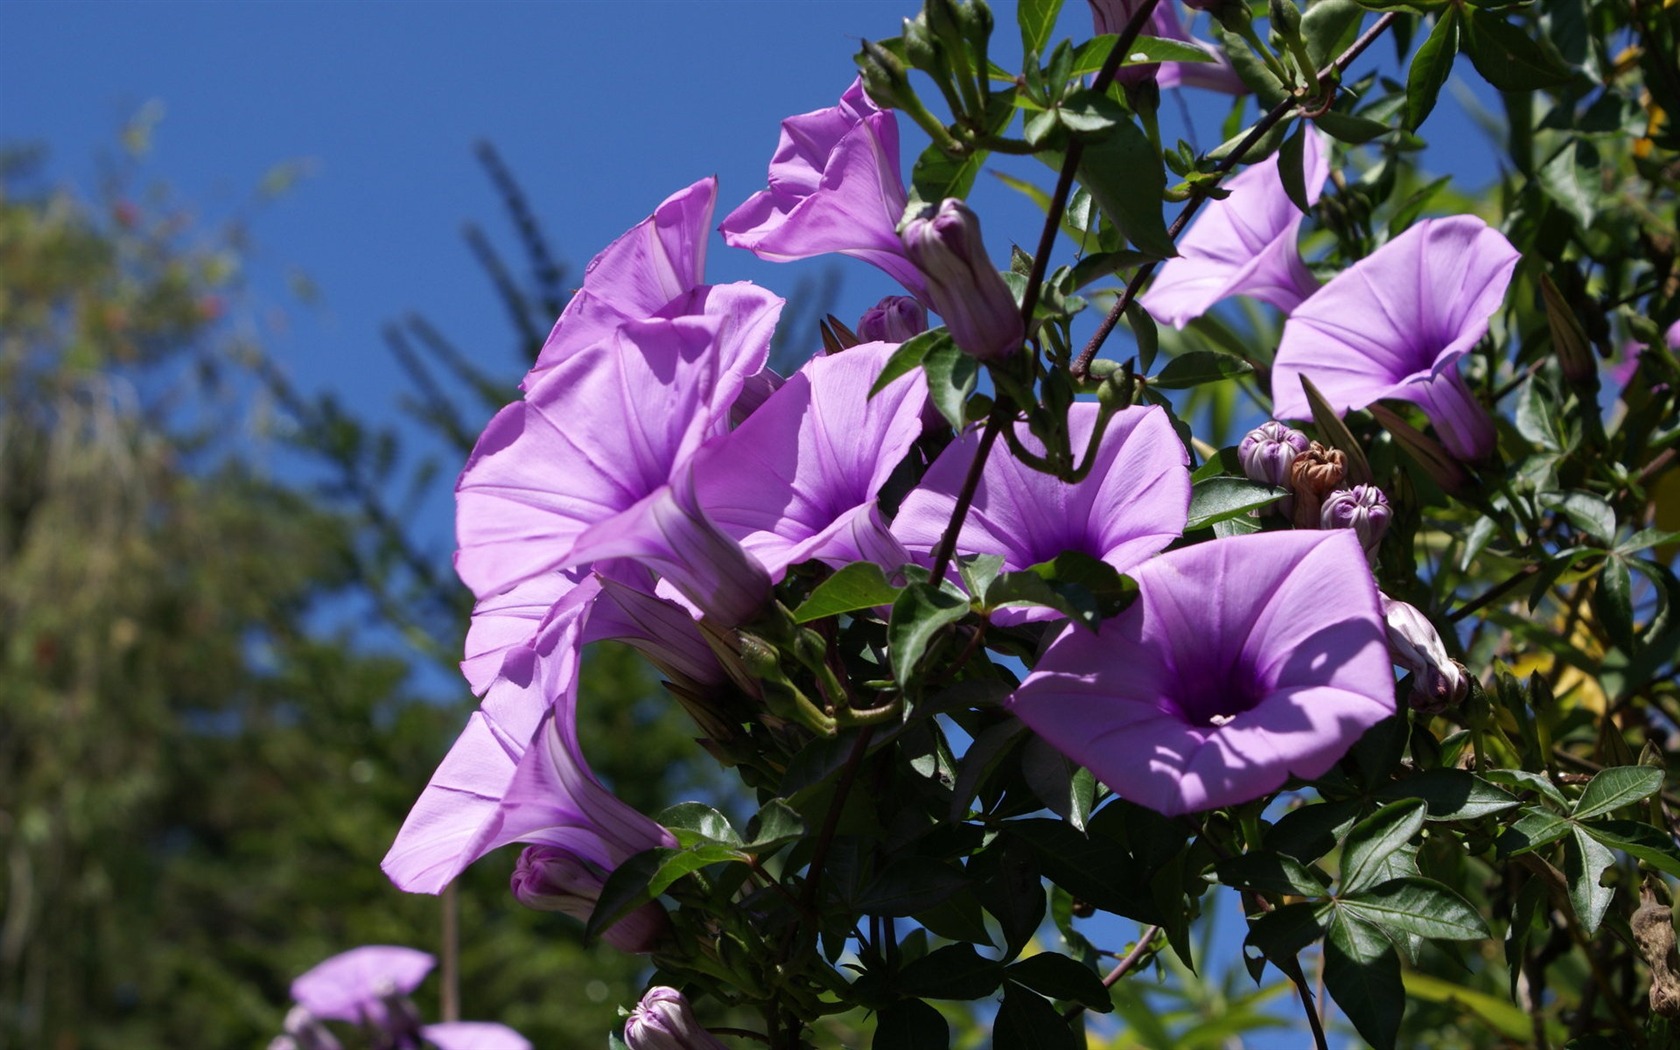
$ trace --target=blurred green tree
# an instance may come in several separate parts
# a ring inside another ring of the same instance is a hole
[[[453,662],[466,621],[466,596],[411,521],[389,511],[386,493],[398,474],[397,437],[291,391],[242,323],[244,231],[237,221],[212,229],[160,189],[135,190],[135,163],[119,163],[97,202],[44,182],[39,154],[12,148],[0,166],[0,557],[0,1047],[104,1048],[261,1045],[278,1030],[292,976],[332,953],[363,943],[401,943],[441,951],[440,903],[396,892],[377,867],[397,827],[472,706],[472,698],[415,672],[420,661]],[[460,1014],[509,1022],[542,1047],[593,1044],[635,992],[644,962],[581,945],[577,923],[520,909],[505,891],[513,850],[467,874],[457,927]],[[609,650],[589,670],[592,754],[631,800],[648,806],[677,787],[695,750],[638,663]],[[317,435],[343,452],[325,487],[284,484],[261,469],[256,425],[274,394],[297,417],[291,433]],[[397,653],[353,625],[368,608],[395,621],[409,645]],[[479,396],[514,397],[517,357],[501,381],[483,378]],[[449,442],[449,417],[436,415],[418,434]],[[407,480],[419,492],[437,475],[421,464]],[[143,122],[128,133],[131,148],[144,147]]]

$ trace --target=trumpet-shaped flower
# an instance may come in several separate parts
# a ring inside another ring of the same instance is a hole
[[[1324,774],[1369,727],[1394,713],[1394,684],[1377,590],[1356,537],[1348,531],[1259,533],[1204,543],[1164,554],[1131,570],[1140,590],[1136,603],[1094,633],[1072,625],[1056,638],[1008,703],[1015,715],[1118,794],[1170,816],[1246,802],[1280,788],[1289,776],[1314,777]]]
[[[1154,319],[1180,329],[1223,299],[1238,294],[1258,299],[1289,313],[1318,290],[1318,283],[1301,258],[1297,242],[1303,214],[1287,196],[1279,170],[1279,156],[1275,154],[1235,175],[1225,187],[1231,192],[1224,200],[1207,203],[1179,244],[1179,256],[1165,261],[1151,286],[1138,300]],[[1303,157],[1307,201],[1316,202],[1328,175],[1328,158],[1322,135],[1313,130],[1305,137]]]
[[[531,645],[510,649],[501,672],[408,816],[381,866],[400,889],[436,894],[469,864],[499,846],[518,841],[561,847],[608,872],[632,854],[654,846],[676,844],[668,832],[612,795],[593,775],[584,759],[576,732],[578,665],[583,633],[595,595],[581,587],[561,599]]]
[[[1520,254],[1505,237],[1472,215],[1422,221],[1337,276],[1293,313],[1285,326],[1273,367],[1274,413],[1281,418],[1305,418],[1311,413],[1300,380],[1307,375],[1337,412],[1356,409],[1388,397],[1413,402],[1429,417],[1446,448],[1463,460],[1483,460],[1492,450],[1495,438],[1492,421],[1459,374],[1456,364],[1487,332],[1491,316],[1501,305]]]
[[[455,1021],[422,1026],[421,1034],[426,1044],[439,1050],[531,1050],[531,1043],[512,1029],[498,1023],[489,1022]]]
[[[860,78],[841,96],[838,106],[784,119],[779,146],[769,165],[769,188],[754,195],[724,219],[720,227],[726,242],[771,261],[789,261],[834,252],[849,255],[881,268],[920,299],[924,290],[921,275],[907,257],[896,231],[908,201],[901,177],[896,117],[867,97]]]
[[[1070,551],[1091,555],[1125,573],[1182,534],[1187,518],[1190,487],[1186,452],[1161,408],[1124,409],[1108,422],[1088,476],[1074,485],[1029,468],[1002,451],[987,458],[970,510],[957,537],[958,554],[1002,555],[1004,571],[1020,570]],[[938,545],[980,442],[972,431],[950,444],[924,475],[921,485],[905,498],[891,530],[910,552],[926,556]],[[1069,427],[1073,450],[1083,455],[1100,410],[1094,402],[1077,402],[1070,408]],[[1044,450],[1022,423],[1017,431],[1022,444],[1039,455]]]
[[[367,945],[346,951],[325,960],[296,978],[290,988],[293,1000],[316,1019],[344,1021],[355,1024],[382,1025],[388,1011],[386,999],[407,996],[420,984],[435,965],[434,957],[418,949],[387,945]]]
[[[717,179],[710,176],[668,197],[651,214],[595,256],[585,268],[582,286],[572,297],[554,325],[524,386],[528,388],[544,373],[574,353],[603,340],[625,322],[652,317],[673,300],[702,284],[707,241],[716,203]]]
[[[481,599],[544,573],[582,563],[573,551],[581,535],[629,511],[670,481],[706,439],[727,429],[730,410],[743,381],[741,374],[719,367],[729,355],[718,343],[722,324],[715,316],[626,321],[608,339],[577,352],[547,372],[522,400],[496,414],[479,440],[457,486],[457,571]]]
[[[855,557],[859,547],[875,545],[857,530],[881,532],[878,515],[872,513],[878,492],[921,433],[927,383],[919,371],[900,378],[870,399],[867,393],[896,346],[876,342],[810,361],[737,430],[705,449],[694,463],[700,503],[708,515],[762,562],[773,578],[779,579],[787,566],[810,559],[827,559],[841,565]]]

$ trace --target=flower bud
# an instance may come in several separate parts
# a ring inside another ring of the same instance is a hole
[[[1251,431],[1243,438],[1238,447],[1238,456],[1245,474],[1251,480],[1277,486],[1289,486],[1291,468],[1298,455],[1309,448],[1311,442],[1304,433],[1272,419]]]
[[[928,329],[926,309],[912,297],[892,295],[884,298],[861,316],[857,329],[857,335],[862,342],[902,343]]]
[[[1332,492],[1322,503],[1319,526],[1324,529],[1350,528],[1355,531],[1367,555],[1373,555],[1386,532],[1391,516],[1391,511],[1385,494],[1375,485],[1360,485]]]
[[[1346,475],[1346,461],[1344,452],[1312,441],[1306,450],[1299,452],[1290,467],[1288,485],[1294,498],[1293,522],[1297,528],[1320,528],[1320,512],[1323,499],[1342,485]]]
[[[624,1042],[630,1050],[729,1050],[726,1046],[699,1025],[685,997],[673,987],[657,986],[648,991],[630,1014],[625,1025]]]
[[[1391,656],[1395,664],[1409,671],[1415,676],[1410,706],[1421,712],[1432,714],[1463,702],[1469,691],[1469,675],[1462,665],[1451,659],[1441,638],[1428,618],[1415,606],[1380,595]]]
[[[944,320],[958,348],[982,360],[1000,360],[1019,352],[1026,332],[1014,296],[990,260],[983,245],[978,217],[960,199],[948,198],[936,210],[931,207],[905,224],[901,235],[909,258],[927,278],[930,302]]]
[[[511,893],[522,904],[535,910],[558,911],[587,923],[595,907],[605,879],[598,868],[564,848],[537,845],[528,847],[521,853],[511,880]],[[655,902],[648,902],[629,913],[602,934],[603,939],[619,950],[633,954],[651,953],[666,939],[671,929],[669,920],[662,906]]]

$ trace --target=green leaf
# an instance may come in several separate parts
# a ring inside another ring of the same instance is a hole
[[[1373,477],[1361,443],[1354,437],[1340,416],[1306,375],[1302,374],[1299,378],[1321,439],[1324,443],[1342,451],[1346,457],[1347,485],[1369,484]]]
[[[1375,794],[1382,801],[1406,798],[1422,799],[1428,807],[1427,820],[1470,820],[1515,807],[1519,804],[1514,796],[1464,770],[1439,767],[1386,785]]]
[[[1036,856],[1027,845],[1005,835],[994,841],[970,860],[967,868],[970,878],[978,882],[976,895],[983,906],[997,921],[1006,941],[1006,960],[1014,958],[1029,945],[1043,921],[1047,906],[1046,895]]]
[[[1314,123],[1325,132],[1338,141],[1351,145],[1362,145],[1396,130],[1387,123],[1357,115],[1331,110],[1314,119]]]
[[[1383,862],[1388,856],[1407,847],[1423,828],[1428,806],[1420,799],[1408,799],[1386,805],[1355,825],[1345,841],[1341,867],[1341,892],[1345,894],[1362,890],[1381,877],[1384,871]]]
[[[1583,227],[1590,227],[1596,218],[1601,166],[1597,151],[1590,142],[1575,140],[1569,142],[1540,167],[1537,180],[1544,193]]]
[[[1559,86],[1568,82],[1572,74],[1557,55],[1523,28],[1504,21],[1500,16],[1479,8],[1469,10],[1469,21],[1464,27],[1462,46],[1483,78],[1501,91],[1527,91]]]
[[[1459,48],[1459,15],[1457,6],[1447,6],[1441,12],[1431,33],[1415,54],[1408,72],[1403,127],[1409,131],[1416,131],[1432,111],[1442,88],[1448,79]]]
[[[1631,579],[1626,560],[1618,555],[1610,555],[1604,562],[1593,597],[1593,608],[1613,644],[1625,653],[1633,653],[1636,646],[1631,593]]]
[[[928,353],[942,346],[954,346],[948,330],[942,326],[914,336],[900,345],[889,358],[880,375],[871,387],[868,396],[872,398],[895,380],[916,368]]]
[[[1006,984],[1004,998],[993,1023],[992,1050],[1082,1050],[1085,1040],[1073,1032],[1061,1014],[1043,997],[1018,985]]]
[[[1287,490],[1242,478],[1220,476],[1194,484],[1185,532],[1189,532],[1270,504],[1287,495]]]
[[[948,197],[967,198],[975,180],[989,154],[987,150],[977,149],[961,158],[953,158],[935,143],[924,150],[913,166],[910,203],[935,206]]]
[[[1485,920],[1467,901],[1442,884],[1419,876],[1389,880],[1363,891],[1338,898],[1336,907],[1391,934],[1397,932],[1441,940],[1478,940],[1491,936]]]
[[[930,398],[944,417],[959,431],[965,425],[967,400],[976,391],[978,376],[978,363],[974,357],[962,351],[951,341],[930,349],[921,362],[927,377]]]
[[[1525,806],[1518,819],[1500,835],[1496,842],[1502,856],[1514,856],[1533,851],[1556,841],[1570,830],[1570,822],[1543,808],[1532,806]]]
[[[989,945],[993,943],[976,892],[962,891],[932,907],[916,912],[911,918],[929,932],[947,940]]]
[[[1251,920],[1246,942],[1261,951],[1268,960],[1286,965],[1297,956],[1299,952],[1318,938],[1323,930],[1323,920],[1329,913],[1329,906],[1316,903],[1297,902],[1284,905]]]
[[[1004,975],[1009,979],[1054,1000],[1078,1003],[1093,1011],[1107,1013],[1113,1009],[1108,989],[1092,970],[1067,956],[1051,952],[1045,952],[1020,961],[1008,967]]]
[[[1225,859],[1215,865],[1215,873],[1220,884],[1233,887],[1244,887],[1266,893],[1314,897],[1324,896],[1327,882],[1322,873],[1289,856],[1269,851],[1259,851]]]
[[[1278,155],[1278,170],[1285,193],[1298,210],[1305,214],[1310,212],[1304,165],[1304,153],[1307,135],[1312,134],[1310,122],[1300,121],[1293,132],[1280,148]]]
[[[1613,510],[1604,499],[1588,493],[1576,491],[1542,498],[1541,503],[1560,512],[1578,530],[1606,545],[1612,541],[1616,531],[1616,518]]]
[[[905,856],[891,862],[863,889],[855,905],[857,912],[890,916],[907,916],[935,906],[969,885],[969,880],[962,871],[936,859],[916,856]]]
[[[594,908],[587,922],[584,935],[586,943],[595,941],[603,931],[635,908],[658,896],[648,888],[663,860],[674,851],[657,848],[640,852],[627,859],[610,872],[604,882]]]
[[[1055,24],[1064,0],[1020,0],[1017,9],[1017,21],[1020,29],[1024,55],[1042,56],[1054,30]]]
[[[1192,351],[1172,358],[1156,376],[1148,380],[1155,387],[1169,389],[1182,389],[1250,373],[1254,370],[1249,363],[1218,351]]]
[[[1098,620],[1116,615],[1130,604],[1137,594],[1136,583],[1106,563],[1082,552],[1072,551],[1026,569],[1000,576],[987,588],[983,601],[988,608],[1016,605],[1038,605],[1052,608],[1094,630]]]
[[[1571,814],[1572,820],[1581,821],[1608,814],[1615,810],[1647,798],[1661,790],[1664,782],[1663,769],[1646,766],[1622,766],[1602,770],[1589,782]]]
[[[1349,43],[1364,14],[1364,8],[1354,0],[1315,0],[1306,9],[1301,22],[1301,35],[1307,45],[1308,52],[1316,67],[1314,73],[1328,65]]]
[[[901,685],[914,680],[920,662],[930,641],[943,628],[960,620],[968,614],[970,606],[965,599],[929,582],[907,586],[894,602],[888,629],[888,642],[895,676]]]
[[[1122,233],[1135,248],[1158,258],[1169,258],[1178,254],[1172,240],[1168,235],[1161,208],[1167,179],[1159,155],[1143,131],[1129,120],[1117,125],[1101,138],[1085,144],[1079,164],[1079,179],[1095,200],[1102,212]]]
[[[878,1023],[871,1045],[876,1050],[944,1050],[949,1047],[950,1037],[949,1024],[937,1009],[917,998],[892,1002],[880,1010]]]
[[[857,562],[843,567],[817,586],[810,595],[793,613],[794,622],[802,624],[828,617],[893,604],[903,589],[889,584],[881,567],[872,562]]]
[[[733,848],[742,846],[742,840],[727,818],[713,808],[698,802],[684,802],[668,808],[656,816],[655,820],[672,832],[682,848],[705,844],[718,844]]]
[[[894,984],[894,990],[906,996],[954,1000],[972,1000],[990,996],[1003,981],[1005,969],[999,962],[981,957],[971,944],[961,943],[942,947],[904,967]]]
[[[782,799],[773,798],[748,822],[747,831],[748,841],[744,848],[760,854],[798,839],[805,834],[805,823],[800,814]]]
[[[1611,851],[1578,826],[1564,843],[1564,870],[1570,901],[1578,919],[1589,936],[1596,934],[1614,895],[1613,889],[1599,884],[1604,871],[1615,864],[1615,858]]]
[[[1405,1008],[1405,997],[1398,955],[1393,946],[1374,927],[1345,915],[1338,908],[1328,929],[1323,972],[1326,989],[1360,1034],[1376,1050],[1393,1050]]]
[[[1595,822],[1579,826],[1583,831],[1605,845],[1624,852],[1672,876],[1680,877],[1680,849],[1669,834],[1649,824],[1636,821],[1621,820]]]
[[[1518,769],[1495,769],[1486,771],[1482,775],[1484,779],[1497,784],[1501,783],[1517,789],[1533,789],[1565,809],[1571,805],[1559,788],[1547,777],[1530,771]]]
[[[990,586],[999,576],[1004,560],[1001,555],[964,555],[957,559],[959,574],[968,593],[973,597],[979,598],[984,595]]]

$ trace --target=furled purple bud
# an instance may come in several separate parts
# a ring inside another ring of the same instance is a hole
[[[1337,490],[1326,497],[1320,510],[1320,527],[1325,529],[1350,528],[1354,530],[1367,554],[1374,554],[1389,524],[1391,513],[1387,498],[1378,487],[1370,485],[1357,485],[1351,488]]]
[[[726,1046],[699,1025],[685,997],[673,987],[657,986],[648,991],[630,1014],[625,1026],[624,1041],[630,1050],[729,1050]]]
[[[1380,595],[1390,652],[1395,664],[1410,671],[1415,678],[1410,700],[1411,706],[1420,712],[1432,714],[1463,702],[1469,690],[1468,673],[1462,665],[1451,659],[1439,634],[1426,616],[1412,605]]]
[[[926,309],[914,299],[906,296],[889,295],[861,315],[856,334],[862,342],[902,343],[928,329]]]
[[[1238,445],[1238,456],[1245,474],[1249,479],[1277,486],[1288,486],[1291,468],[1298,454],[1308,449],[1311,440],[1303,433],[1273,419],[1250,431]]]
[[[979,217],[959,199],[948,198],[936,209],[930,207],[904,225],[901,235],[909,257],[927,279],[930,302],[944,320],[958,348],[982,360],[1002,360],[1020,351],[1025,333],[1020,311],[1007,284],[993,266],[982,242]]]
[[[557,911],[587,922],[597,903],[605,879],[599,869],[566,849],[543,845],[529,846],[521,853],[511,880],[511,892],[520,903],[535,910]],[[648,902],[625,916],[602,934],[603,939],[619,950],[633,954],[646,954],[655,950],[669,935],[671,928],[667,914],[658,902]]]

